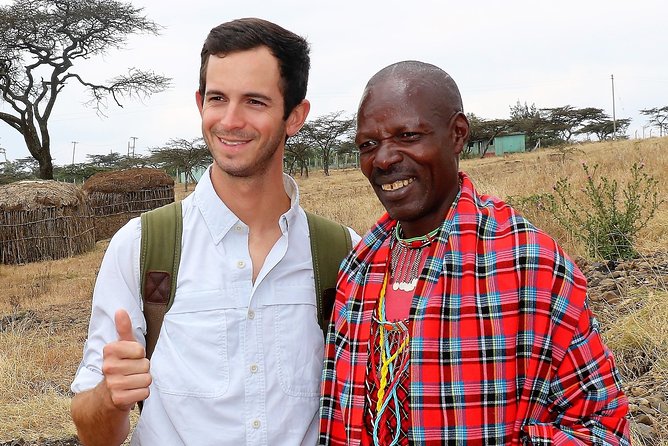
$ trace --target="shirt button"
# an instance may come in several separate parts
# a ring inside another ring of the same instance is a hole
[[[237,267],[240,269],[243,269],[245,266],[245,262],[243,260],[239,260],[237,263]]]
[[[255,314],[254,310],[249,310],[247,314],[249,320],[250,319],[254,319],[255,315]]]
[[[261,424],[259,420],[258,421],[257,419],[252,422],[252,427],[256,429],[258,429],[259,428]]]
[[[238,232],[241,232],[243,228],[241,227],[243,226],[238,225],[233,228]]]
[[[259,368],[257,364],[252,364],[250,367],[251,374],[252,373],[257,373],[257,372]]]

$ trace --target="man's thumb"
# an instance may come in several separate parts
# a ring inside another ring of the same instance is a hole
[[[126,310],[122,309],[118,309],[115,314],[115,323],[117,332],[119,336],[119,340],[126,341],[136,341],[133,333],[131,320]]]

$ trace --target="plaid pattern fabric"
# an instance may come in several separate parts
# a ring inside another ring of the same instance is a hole
[[[410,444],[432,445],[629,445],[628,406],[612,356],[602,342],[594,319],[586,304],[586,282],[581,272],[550,237],[535,228],[504,203],[490,197],[478,195],[468,177],[461,172],[461,191],[441,226],[433,255],[428,258],[411,309],[410,376]],[[337,289],[337,296],[327,341],[320,416],[320,445],[360,445],[362,436],[368,435],[364,425],[365,381],[371,321],[386,266],[389,236],[396,223],[385,214],[344,262]]]

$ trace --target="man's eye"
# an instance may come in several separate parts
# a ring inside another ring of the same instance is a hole
[[[403,132],[400,136],[401,139],[404,140],[415,140],[420,138],[420,134],[416,132]]]
[[[224,99],[224,97],[220,96],[209,96],[208,99],[209,102],[216,102],[223,101]]]
[[[263,102],[255,99],[249,99],[249,104],[254,105],[260,106],[264,106],[267,105]]]
[[[377,142],[372,140],[368,140],[370,141],[365,141],[361,143],[358,145],[358,149],[360,152],[364,152],[372,150],[377,144]]]

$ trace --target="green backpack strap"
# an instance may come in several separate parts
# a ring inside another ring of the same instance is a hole
[[[143,213],[141,217],[141,243],[140,272],[142,297],[147,328],[146,339],[146,356],[149,360],[155,348],[165,314],[169,309],[174,301],[181,249],[182,222],[181,203],[175,202],[157,209]],[[316,294],[318,322],[325,336],[334,304],[336,282],[340,264],[353,247],[348,227],[306,211],[309,229]]]
[[[347,227],[338,223],[306,211],[309,230],[316,294],[318,322],[326,338],[329,323],[336,295],[336,283],[341,262],[352,249],[352,242],[350,233]]]
[[[141,291],[145,318],[147,326],[146,337],[146,357],[150,359],[156,344],[165,314],[171,306],[174,300],[181,250],[182,222],[182,209],[181,202],[176,202],[141,214],[141,244],[140,265]]]

